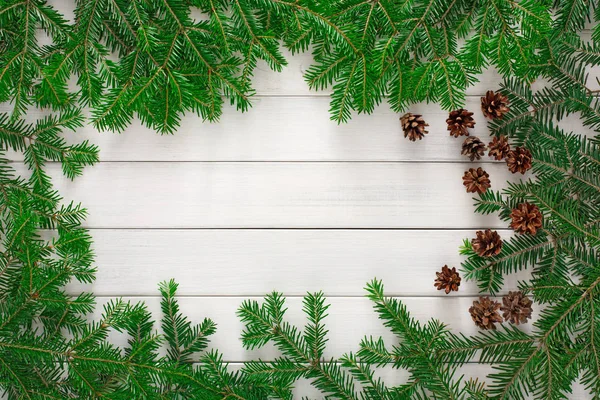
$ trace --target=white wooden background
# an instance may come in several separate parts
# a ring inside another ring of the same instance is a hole
[[[239,339],[242,326],[235,311],[245,298],[258,298],[275,289],[288,296],[288,319],[302,325],[301,296],[308,291],[324,290],[331,304],[329,321],[330,341],[326,356],[330,357],[356,350],[363,335],[384,336],[389,344],[394,340],[379,322],[364,294],[363,286],[374,277],[382,279],[389,294],[400,297],[418,319],[438,318],[455,330],[470,334],[477,332],[467,310],[478,293],[475,283],[463,281],[459,292],[446,296],[433,287],[435,274],[444,264],[460,267],[459,245],[478,229],[494,227],[506,238],[512,233],[496,217],[475,215],[472,196],[466,193],[461,180],[464,170],[482,165],[490,174],[493,187],[498,189],[514,178],[503,164],[489,160],[473,164],[460,155],[461,139],[451,138],[446,130],[447,113],[435,105],[416,105],[410,111],[424,114],[430,133],[416,144],[403,138],[397,114],[384,105],[369,116],[361,115],[340,126],[329,120],[328,92],[310,92],[302,77],[312,60],[309,54],[286,57],[290,65],[278,74],[261,64],[254,79],[257,95],[249,112],[242,114],[227,108],[219,124],[204,124],[195,116],[186,117],[175,136],[161,136],[135,123],[122,134],[98,133],[88,126],[66,137],[70,140],[88,139],[101,148],[101,162],[72,182],[61,176],[59,164],[49,165],[57,187],[65,199],[84,203],[90,214],[86,224],[94,238],[98,272],[96,283],[90,286],[71,285],[69,291],[93,290],[100,303],[116,296],[146,303],[159,316],[158,281],[174,278],[180,283],[181,308],[196,322],[208,316],[218,323],[218,330],[212,342],[234,366],[253,358],[271,359],[278,354],[272,347],[250,352],[243,349]],[[488,89],[497,89],[501,78],[491,70],[480,77],[481,82],[468,90],[467,109],[474,111],[477,123],[473,134],[490,141],[478,98]],[[466,376],[484,376],[490,369],[472,364],[463,369]],[[401,383],[407,374],[386,369],[383,374],[390,383]],[[72,1],[54,0],[56,7],[72,17]],[[298,387],[297,395],[318,396],[305,382]],[[505,292],[514,288],[523,274],[508,279]],[[580,387],[576,387],[572,399],[590,398]]]

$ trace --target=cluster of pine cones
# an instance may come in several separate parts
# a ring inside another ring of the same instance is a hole
[[[532,156],[529,150],[523,147],[516,147],[512,150],[506,136],[495,137],[487,146],[477,137],[469,136],[469,129],[474,127],[473,113],[463,109],[451,111],[447,120],[448,130],[453,137],[465,136],[461,152],[472,161],[480,160],[488,149],[488,156],[498,161],[505,160],[509,170],[513,173],[519,172],[524,175],[532,166]],[[496,329],[495,324],[509,321],[515,324],[525,323],[532,316],[532,300],[520,291],[511,292],[502,298],[502,304],[488,297],[479,297],[468,310],[475,324],[482,329]],[[536,205],[524,202],[512,210],[510,227],[517,233],[535,235],[542,226],[542,214]],[[476,236],[471,242],[472,249],[480,257],[486,258],[498,256],[502,249],[502,240],[498,232],[488,229],[484,231],[477,231]],[[508,100],[504,95],[489,90],[481,100],[481,108],[484,116],[490,119],[500,119],[509,111]],[[489,175],[486,171],[480,167],[468,169],[463,176],[463,183],[469,193],[485,193],[491,186]],[[420,140],[429,132],[425,129],[428,125],[421,115],[409,113],[400,118],[405,137],[412,141]],[[456,269],[445,266],[436,275],[434,286],[439,290],[444,290],[446,294],[459,289],[461,278]]]
[[[502,304],[488,297],[481,297],[473,302],[473,304],[469,309],[472,319],[477,326],[483,329],[496,329],[496,323],[500,323],[507,321],[517,325],[525,323],[531,318],[532,312],[532,303],[531,299],[520,291],[511,291],[502,298]],[[461,281],[461,278],[455,267],[450,269],[446,264],[441,271],[436,273],[437,277],[434,285],[440,290],[445,290],[446,295],[452,291],[457,291]]]
[[[473,302],[473,305],[469,308],[469,312],[474,322],[479,328],[487,330],[496,330],[496,323],[502,323],[507,320],[516,325],[528,322],[532,315],[532,300],[521,291],[509,291],[509,293],[502,298],[502,304],[494,300],[487,296],[483,296]],[[461,281],[461,278],[455,267],[450,268],[445,264],[441,271],[436,273],[435,287],[439,290],[445,290],[446,295],[452,291],[457,291]]]
[[[469,129],[475,127],[474,113],[464,109],[460,109],[451,112],[446,120],[448,130],[453,137],[465,136],[461,153],[472,161],[480,160],[488,149],[488,156],[498,161],[505,160],[510,172],[525,174],[532,166],[532,156],[530,151],[523,147],[516,147],[512,150],[506,136],[494,137],[492,141],[487,145],[477,137],[469,135]],[[487,91],[486,95],[481,98],[481,109],[485,117],[489,119],[501,119],[509,110],[507,97],[493,91]],[[487,191],[491,186],[489,175],[483,168],[479,167],[466,170],[463,177],[463,183],[468,193],[477,193],[481,194]],[[407,113],[401,117],[401,124],[405,137],[412,141],[420,140],[429,132],[425,129],[428,125],[420,114]]]

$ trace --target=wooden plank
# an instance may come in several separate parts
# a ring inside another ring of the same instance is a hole
[[[170,163],[102,163],[86,170],[84,178],[71,181],[63,176],[57,164],[47,166],[58,190],[66,199],[81,202],[88,208],[90,215],[85,226],[92,228],[416,228],[454,228],[469,229],[485,227],[503,228],[507,226],[494,215],[482,216],[473,213],[473,196],[465,191],[461,181],[464,171],[478,163]],[[521,176],[511,175],[503,164],[486,164],[494,189],[504,188],[507,179],[515,180]]]
[[[75,133],[68,131],[63,135],[68,142],[77,143],[86,140],[99,145],[101,161],[436,161],[460,162],[468,159],[460,153],[464,138],[453,138],[448,134],[446,121],[448,114],[437,105],[420,104],[411,108],[412,112],[422,114],[429,124],[429,133],[422,141],[412,142],[403,137],[398,114],[393,112],[385,105],[378,107],[373,115],[358,115],[346,124],[339,125],[329,119],[328,105],[329,99],[309,97],[267,97],[255,99],[253,107],[247,113],[241,113],[227,106],[220,123],[203,123],[194,115],[185,115],[175,135],[159,135],[135,121],[123,134],[96,131],[91,124],[87,124]],[[477,121],[471,135],[480,137],[486,144],[491,140],[486,121],[479,110],[479,98],[468,98],[468,108],[474,112]],[[589,134],[589,129],[583,128],[577,116],[570,116],[559,125],[563,128]],[[46,113],[33,109],[26,118],[32,122],[40,118]],[[11,153],[10,159],[23,160],[22,153]],[[483,160],[489,163],[493,161],[486,155]],[[0,112],[9,110],[6,103]]]
[[[262,297],[179,297],[181,311],[196,323],[207,317],[213,320],[217,325],[217,331],[211,341],[211,346],[224,352],[224,360],[237,362],[260,358],[264,360],[272,360],[280,354],[271,344],[257,350],[245,350],[240,339],[243,326],[236,314],[238,309],[244,300],[249,299],[256,300],[262,303]],[[350,297],[331,297],[326,300],[330,306],[325,323],[329,331],[328,336],[329,340],[324,358],[338,357],[347,352],[357,350],[361,339],[367,336],[382,337],[390,347],[398,341],[389,329],[385,328],[373,309],[373,303],[366,298]],[[465,297],[399,297],[413,317],[423,323],[433,318],[446,324],[456,333],[461,332],[467,335],[477,334],[478,329],[472,321],[468,310],[474,299]],[[302,297],[288,297],[286,301],[287,312],[283,319],[301,328],[307,322],[302,310]],[[123,297],[134,302],[144,301],[155,317],[160,319],[160,297]],[[115,333],[110,338],[123,346],[126,339],[125,335]],[[533,326],[529,322],[521,328],[529,332]],[[109,298],[99,297],[97,302],[102,305]],[[537,308],[534,303],[534,319],[537,314]],[[97,311],[94,316],[97,320],[100,315]]]
[[[463,139],[449,136],[445,120],[449,114],[436,105],[421,104],[410,109],[414,112],[423,114],[430,126],[428,135],[421,141],[411,142],[403,137],[398,114],[394,113],[385,105],[378,107],[374,115],[358,115],[348,123],[339,125],[329,119],[329,98],[299,97],[269,97],[254,99],[253,107],[246,113],[241,113],[227,106],[220,123],[203,123],[196,115],[186,115],[175,135],[159,135],[135,121],[124,133],[98,132],[89,123],[75,133],[67,132],[63,136],[71,143],[87,140],[98,145],[101,151],[100,155],[101,161],[406,161],[410,160],[429,161],[465,161],[467,157],[460,155]],[[479,99],[468,98],[469,108],[476,112],[477,123],[472,132],[487,143],[491,140],[486,122],[479,109]],[[33,109],[28,115],[29,120],[34,121],[46,114]],[[12,159],[23,160],[21,153],[11,155]],[[485,161],[492,162],[486,155]]]
[[[363,286],[374,277],[382,279],[391,295],[414,296],[447,296],[433,287],[435,273],[445,264],[458,268],[463,258],[457,252],[464,238],[474,236],[474,231],[398,230],[251,230],[92,230],[98,270],[97,279],[92,286],[72,285],[68,290],[74,294],[86,288],[98,295],[115,296],[156,294],[156,282],[173,278],[180,283],[179,295],[262,295],[276,289],[287,295],[296,295],[323,290],[326,295],[343,296],[363,296]],[[475,282],[463,280],[459,292],[454,292],[448,296],[472,296],[480,293]],[[504,290],[516,290],[518,280],[526,279],[530,274],[525,271],[508,278]],[[500,231],[502,237],[509,237],[512,231]]]

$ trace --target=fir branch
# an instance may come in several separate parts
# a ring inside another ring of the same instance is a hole
[[[594,47],[585,47],[566,37],[578,33],[586,16],[579,11],[573,14],[570,1],[563,1],[553,10],[539,0],[524,2],[492,0],[479,3],[468,0],[419,0],[415,2],[365,1],[341,1],[326,2],[271,0],[238,0],[229,3],[211,0],[193,2],[207,17],[207,21],[195,22],[189,16],[192,3],[181,0],[161,0],[127,3],[120,0],[97,0],[77,3],[75,23],[71,24],[42,0],[13,1],[0,8],[0,19],[7,32],[22,32],[17,39],[9,41],[0,72],[0,100],[13,100],[13,120],[32,104],[43,105],[58,109],[75,105],[90,106],[95,125],[101,129],[122,131],[136,115],[149,126],[163,133],[173,133],[183,113],[191,111],[212,122],[220,117],[224,97],[242,111],[248,110],[253,92],[249,80],[259,58],[265,60],[272,70],[278,71],[287,64],[279,49],[281,43],[293,52],[313,48],[315,60],[307,76],[308,85],[315,88],[333,87],[331,118],[341,123],[351,118],[353,112],[371,113],[382,98],[387,98],[394,111],[401,111],[409,105],[423,100],[439,102],[445,109],[456,109],[464,104],[466,89],[490,62],[501,72],[532,80],[550,70],[538,68],[537,52],[547,50],[546,43],[573,43],[582,60],[593,61]],[[49,48],[40,47],[32,34],[39,27],[58,40]],[[552,16],[566,17],[569,22],[562,21],[565,35],[553,35]],[[67,83],[71,70],[77,74],[79,90],[69,94]],[[553,68],[569,72],[552,56]],[[466,37],[468,42],[460,48],[457,39]],[[119,57],[115,60],[110,60],[110,50]],[[471,25],[476,33],[468,35]]]
[[[556,82],[558,88],[534,93],[529,87],[513,80],[506,81],[503,89],[513,108],[505,119],[490,124],[493,135],[508,134],[517,145],[525,146],[532,150],[534,178],[526,182],[513,183],[502,193],[485,193],[477,202],[477,212],[499,212],[502,219],[510,221],[510,211],[520,203],[527,202],[537,205],[543,214],[543,227],[534,235],[518,235],[505,242],[501,254],[488,260],[478,256],[466,241],[462,253],[468,257],[463,264],[467,278],[476,279],[482,290],[494,293],[502,288],[503,276],[524,267],[533,267],[532,278],[519,286],[530,293],[542,309],[532,334],[519,340],[520,332],[507,329],[494,334],[484,334],[470,338],[455,336],[441,353],[446,360],[465,362],[480,353],[480,362],[491,361],[497,371],[488,377],[493,381],[489,393],[495,398],[522,398],[529,393],[538,398],[564,398],[572,383],[579,375],[590,376],[589,367],[598,356],[597,349],[589,345],[596,332],[596,321],[587,322],[589,315],[594,315],[599,299],[600,274],[596,254],[600,238],[596,222],[599,216],[598,197],[600,193],[597,178],[598,145],[579,135],[565,132],[554,124],[568,114],[581,111],[583,124],[594,128],[598,126],[596,104],[590,101],[586,78],[570,49],[565,49],[560,42],[550,42],[550,49],[557,59],[562,58],[560,69],[551,63],[541,68],[545,75]],[[587,378],[588,389],[595,390],[596,380]],[[582,358],[589,357],[590,362],[579,362]],[[507,260],[507,265],[498,269]]]

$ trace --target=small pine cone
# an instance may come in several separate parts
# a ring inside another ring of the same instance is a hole
[[[536,205],[528,203],[521,203],[511,212],[510,216],[512,220],[510,227],[518,233],[524,234],[528,233],[532,235],[536,234],[538,229],[542,228],[542,222],[543,216],[539,209]]]
[[[504,321],[509,321],[517,325],[521,323],[526,323],[529,318],[530,320],[532,313],[532,301],[520,291],[513,292],[511,291],[503,297],[502,302],[503,303],[500,309],[503,313]]]
[[[485,144],[477,137],[467,137],[463,143],[462,148],[462,155],[468,156],[471,161],[474,161],[474,159],[480,160],[483,155],[484,155],[486,148]]]
[[[481,194],[491,187],[491,183],[489,179],[489,174],[484,170],[480,167],[476,168],[478,169],[471,168],[467,171],[465,171],[463,178],[463,184],[467,189],[467,193],[477,193]]]
[[[484,116],[490,119],[495,119],[502,118],[504,114],[508,112],[509,110],[508,106],[509,102],[507,97],[499,93],[489,90],[484,97],[481,97],[481,106]]]
[[[500,235],[495,231],[490,230],[489,228],[484,231],[476,231],[476,237],[471,242],[473,250],[481,257],[489,257],[497,255],[501,252],[502,246],[502,241]]]
[[[460,109],[450,112],[448,119],[446,121],[448,126],[446,130],[450,131],[450,135],[455,137],[462,136],[469,136],[468,128],[474,128],[475,122],[472,117],[473,113],[468,111],[464,109]]]
[[[458,287],[460,286],[461,278],[455,268],[454,266],[451,270],[447,265],[444,265],[441,271],[436,273],[437,278],[436,279],[434,285],[439,290],[445,290],[445,293],[448,294],[452,291],[458,291]]]
[[[519,172],[524,175],[532,166],[532,157],[531,152],[527,149],[523,147],[517,147],[513,150],[509,151],[506,157],[506,161],[509,171],[513,173]]]
[[[412,141],[421,140],[428,131],[424,128],[430,125],[423,120],[422,115],[416,114],[408,113],[401,117],[401,122],[402,128],[404,132],[404,137],[408,137]]]
[[[469,309],[472,319],[479,328],[487,330],[489,329],[496,330],[495,323],[502,323],[503,321],[502,316],[497,312],[501,305],[499,302],[492,300],[488,297],[480,297],[479,300],[475,300]]]
[[[488,155],[496,160],[501,160],[505,158],[510,150],[510,145],[509,145],[507,137],[503,135],[499,137],[494,137],[492,141],[489,144],[489,151]]]

